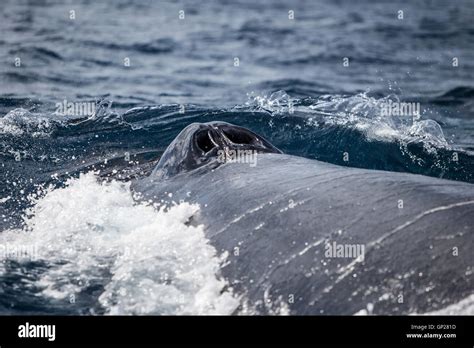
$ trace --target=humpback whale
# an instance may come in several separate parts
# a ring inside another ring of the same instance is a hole
[[[185,128],[169,146],[150,175],[133,183],[132,188],[144,200],[169,203],[183,201],[200,204],[200,211],[187,223],[204,225],[207,237],[218,253],[226,255],[226,261],[221,268],[221,274],[241,300],[241,306],[237,311],[251,310],[258,314],[288,313],[297,315],[316,314],[396,314],[425,313],[441,309],[465,299],[474,292],[474,185],[419,175],[346,167],[285,154],[262,137],[245,128],[222,122],[213,122],[202,124],[194,123]],[[233,157],[219,155],[240,152],[256,156],[251,165],[243,161],[222,160]]]

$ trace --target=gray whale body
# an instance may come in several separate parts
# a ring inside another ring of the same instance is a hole
[[[183,200],[200,204],[200,212],[188,223],[203,224],[209,241],[219,253],[228,252],[227,261],[220,271],[235,293],[242,296],[242,307],[248,307],[260,314],[280,313],[284,307],[291,314],[353,314],[363,310],[375,314],[395,314],[424,313],[444,308],[471,295],[474,289],[474,185],[417,175],[344,167],[284,154],[258,135],[244,128],[221,122],[191,124],[181,132],[166,150],[152,174],[133,183],[132,189],[141,194],[141,199],[166,202]],[[254,164],[223,162],[218,154],[248,150],[255,155]]]

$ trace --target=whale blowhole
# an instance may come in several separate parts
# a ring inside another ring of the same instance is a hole
[[[243,127],[224,122],[217,121],[206,123],[192,123],[182,130],[164,152],[158,164],[152,174],[158,179],[167,179],[176,175],[192,171],[208,165],[210,169],[214,169],[223,164],[218,161],[219,150],[222,150],[226,152],[234,150],[250,150],[256,153],[276,153],[281,154],[282,152],[262,137]]]

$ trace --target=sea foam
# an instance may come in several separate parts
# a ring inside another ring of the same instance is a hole
[[[93,172],[67,181],[65,187],[47,190],[41,198],[36,198],[25,219],[25,227],[21,230],[9,230],[0,234],[0,244],[36,251],[34,259],[47,265],[37,280],[23,280],[35,282],[32,286],[40,289],[40,296],[64,302],[67,307],[71,298],[78,302],[86,288],[95,282],[105,284],[95,298],[107,314],[231,314],[238,305],[238,299],[234,297],[226,282],[218,275],[223,259],[209,243],[204,234],[204,227],[187,225],[187,221],[199,211],[199,206],[186,203],[177,204],[166,209],[135,201],[129,184],[115,181],[101,183]],[[6,270],[0,266],[0,274]]]

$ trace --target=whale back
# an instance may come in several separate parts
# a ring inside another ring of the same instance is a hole
[[[439,309],[469,296],[472,292],[474,282],[472,250],[474,243],[474,185],[416,175],[344,167],[279,153],[261,152],[255,167],[245,163],[223,163],[213,169],[205,165],[196,170],[164,180],[151,176],[135,184],[134,189],[142,193],[145,199],[171,201],[183,200],[200,205],[200,210],[190,223],[203,224],[210,242],[220,254],[229,255],[221,273],[256,312],[266,314],[278,312],[285,308],[292,314],[353,314],[369,307],[374,313],[391,314],[422,313]],[[338,246],[345,248],[363,248],[363,255],[337,255]]]

